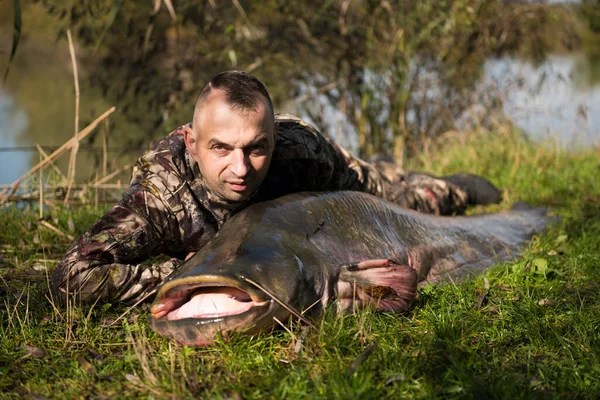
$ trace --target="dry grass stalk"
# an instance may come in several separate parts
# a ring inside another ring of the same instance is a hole
[[[27,289],[26,306],[26,311],[25,320],[29,319],[28,318],[29,302],[29,284],[27,284],[26,288],[23,288],[14,305],[11,312],[10,302],[8,302],[8,298],[4,301],[5,307],[8,312],[7,314],[9,326],[12,326],[14,330],[17,328],[13,321],[13,318],[17,320],[21,331],[25,331],[24,321],[19,314],[18,307],[22,302],[23,295],[25,294],[25,290]]]
[[[172,3],[171,0],[164,0],[164,3],[166,7],[170,14],[173,21],[174,23],[177,19],[176,14]]]
[[[50,165],[53,169],[61,178],[65,183],[67,182],[67,178],[51,159],[50,158],[49,163]],[[44,160],[49,158],[48,154],[46,153],[40,145],[36,143],[36,145],[35,143],[36,148],[41,155],[43,159]]]
[[[71,151],[71,154],[68,171],[68,178],[67,189],[65,197],[65,205],[69,197],[76,170],[76,159],[79,146],[79,140],[77,139],[79,130],[79,99],[80,97],[78,79],[78,71],[74,48],[70,31],[68,28],[67,33],[70,53],[73,67],[73,74],[75,89],[75,111],[74,134],[75,141]]]
[[[0,193],[0,204],[5,203],[18,188],[21,182],[36,172],[41,168],[43,168],[49,164],[55,159],[61,155],[66,151],[72,148],[75,142],[81,140],[91,133],[97,126],[101,122],[117,109],[113,106],[82,130],[78,134],[76,138],[72,138],[55,151],[47,158],[42,161],[28,171],[15,181],[7,188]],[[6,193],[10,191],[8,195]]]
[[[303,310],[301,314],[303,315],[305,314],[316,305],[320,303],[323,300],[319,298],[313,303],[310,306]]]
[[[144,330],[139,330],[138,340],[133,336],[131,327],[127,326],[127,333],[128,341],[131,345],[135,353],[141,367],[146,384],[140,381],[139,383],[147,389],[150,389],[157,386],[159,382],[151,367],[149,356],[151,349],[149,342],[145,334]],[[153,390],[154,394],[160,394],[160,391]],[[156,361],[154,358],[154,366],[156,370]]]
[[[273,320],[277,323],[287,332],[288,332],[294,341],[298,339],[297,338],[295,334],[288,328],[277,318],[274,316],[273,315]]]
[[[266,294],[287,310],[301,321],[312,328],[317,328],[314,324],[291,306],[286,303],[280,299],[273,293],[269,290],[264,287],[251,279],[245,277],[244,280],[250,283],[255,286]]]
[[[148,25],[146,29],[143,46],[143,52],[144,56],[148,52],[150,45],[150,38],[152,34],[155,25],[154,20],[155,15],[157,14],[160,8],[161,0],[155,0],[154,7],[153,11],[151,15],[151,21]]]
[[[43,204],[44,206],[43,197],[43,180],[42,169],[40,169],[39,172],[39,219],[41,220],[43,217]],[[42,156],[40,152],[40,161],[42,161]]]
[[[98,206],[99,196],[99,190],[96,186],[94,196],[94,204],[96,208]],[[99,180],[98,179],[98,171],[96,171],[95,176],[95,181]]]
[[[104,124],[103,147],[103,151],[102,172],[102,176],[106,176],[108,173],[108,149],[110,129],[110,123],[108,119],[106,119]],[[102,191],[102,200],[105,201],[105,193],[106,192]]]
[[[40,221],[40,225],[41,225],[47,228],[60,235],[61,236],[65,237],[70,240],[74,240],[74,237],[68,234],[63,232],[46,221],[42,220]]]
[[[338,89],[341,86],[342,82],[341,80],[335,80],[317,88],[315,93],[318,95],[334,89]],[[293,102],[294,104],[299,105],[307,101],[315,101],[316,99],[314,95],[310,93],[306,93],[294,99]]]
[[[107,327],[111,327],[113,326],[136,307],[144,301],[151,296],[156,293],[157,289],[154,289],[145,295],[143,297],[130,307],[116,319],[106,326]]]
[[[245,11],[238,0],[232,0],[232,2],[238,12],[242,17],[244,21],[248,24],[250,24],[249,18],[248,17]]]
[[[123,189],[127,187],[127,185],[120,183],[100,183],[96,184],[90,184],[92,185],[101,189]],[[62,188],[65,186],[62,184],[46,184],[44,186],[46,190],[57,189]],[[27,184],[25,185],[19,185],[20,188],[30,189],[34,189],[39,186],[36,184]],[[77,184],[72,187],[78,189],[82,189],[91,185],[89,184]],[[12,185],[0,185],[0,189],[6,189],[12,187]],[[22,195],[21,198],[31,198],[31,196]],[[37,195],[37,192],[34,193]]]
[[[133,164],[134,163],[129,163],[123,167],[114,171],[108,175],[99,180],[94,182],[91,186],[95,188],[96,188],[103,184],[109,180],[116,176],[123,171],[129,169]]]

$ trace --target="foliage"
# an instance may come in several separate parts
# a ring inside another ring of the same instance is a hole
[[[364,158],[379,153],[393,154],[397,159],[406,153],[416,153],[423,139],[434,137],[456,127],[456,123],[473,105],[500,106],[492,90],[479,97],[472,93],[486,58],[508,52],[540,60],[549,52],[566,51],[578,48],[587,29],[575,10],[566,6],[514,1],[460,0],[399,1],[341,0],[291,2],[272,0],[258,2],[174,0],[175,20],[168,11],[164,1],[157,1],[157,11],[148,3],[141,4],[116,0],[61,1],[37,0],[55,17],[60,37],[68,27],[77,32],[78,42],[87,49],[90,78],[109,98],[114,99],[139,132],[154,132],[154,140],[190,118],[195,96],[210,77],[221,70],[235,68],[252,72],[265,81],[281,111],[294,107],[288,100],[297,98],[295,111],[310,115],[314,122],[332,136],[347,138]],[[149,136],[130,134],[127,140],[137,145],[147,142]]]
[[[536,205],[549,205],[560,220],[545,234],[535,239],[524,256],[517,260],[494,267],[484,275],[457,285],[428,286],[420,289],[414,306],[404,315],[376,314],[368,310],[343,317],[332,312],[321,320],[318,330],[307,330],[293,323],[278,331],[249,338],[240,335],[228,343],[217,342],[212,348],[196,349],[177,346],[151,332],[146,323],[147,309],[141,306],[110,326],[126,308],[102,305],[55,308],[49,303],[45,268],[52,269],[69,244],[67,238],[38,225],[36,210],[5,210],[0,213],[0,268],[0,390],[4,397],[193,398],[467,398],[555,398],[574,397],[595,398],[600,388],[600,316],[599,283],[600,191],[598,150],[569,153],[530,143],[508,128],[492,132],[440,137],[427,148],[429,156],[413,160],[412,166],[445,175],[463,170],[482,173],[504,189],[505,204],[491,209],[504,208],[521,199]],[[47,209],[44,218],[63,232],[78,234],[103,212],[104,208]]]
[[[17,49],[21,34],[21,30],[22,26],[21,21],[20,0],[14,0],[13,4],[14,14],[13,35],[13,39],[12,46],[10,54],[9,61],[6,67],[3,80],[5,82],[7,78],[10,69],[10,65],[13,59]]]
[[[581,15],[588,23],[591,29],[595,32],[600,32],[600,2],[597,0],[584,0],[580,2],[579,11]]]

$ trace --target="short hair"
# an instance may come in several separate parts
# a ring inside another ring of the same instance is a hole
[[[195,112],[199,109],[209,96],[213,89],[218,89],[224,91],[227,104],[235,111],[257,111],[261,100],[266,100],[269,112],[273,114],[274,110],[271,98],[264,84],[258,79],[252,75],[242,71],[231,70],[222,72],[213,77],[200,93],[196,102]]]

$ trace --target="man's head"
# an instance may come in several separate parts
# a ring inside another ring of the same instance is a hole
[[[238,71],[227,71],[214,76],[200,93],[195,106],[192,128],[185,128],[185,144],[191,156],[197,163],[209,189],[223,200],[234,201],[246,201],[262,182],[268,170],[274,148],[276,132],[272,102],[264,84],[250,74]]]

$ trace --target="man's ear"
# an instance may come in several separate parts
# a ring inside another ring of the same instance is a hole
[[[190,154],[194,157],[195,157],[197,152],[196,149],[196,136],[194,131],[190,125],[189,124],[184,126],[184,141],[187,149]]]

